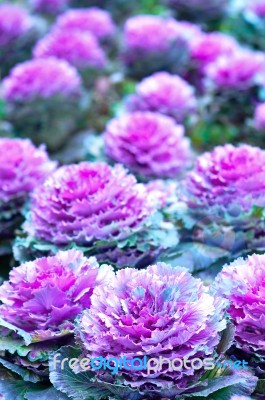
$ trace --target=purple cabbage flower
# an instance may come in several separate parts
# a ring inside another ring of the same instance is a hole
[[[221,56],[231,56],[240,47],[236,41],[233,37],[217,32],[213,32],[215,33],[202,34],[198,36],[191,40],[190,45],[191,57],[192,61],[199,70],[199,71],[203,72],[206,67],[213,62],[215,62]]]
[[[147,190],[143,184],[137,184],[135,177],[131,175],[120,165],[112,167],[104,163],[91,163],[86,162],[75,165],[62,166],[32,194],[32,202],[24,228],[24,232],[27,238],[18,239],[15,248],[16,257],[21,260],[27,260],[34,255],[53,254],[59,249],[78,247],[89,254],[98,255],[98,261],[107,261],[122,266],[121,260],[125,257],[134,265],[152,259],[158,250],[169,245],[169,233],[171,233],[173,242],[177,244],[177,234],[174,227],[170,224],[164,224],[162,217],[153,221],[159,206],[154,196],[147,197]]]
[[[258,77],[263,71],[265,67],[265,55],[259,52],[253,52],[246,50],[239,50],[232,55],[220,57],[214,63],[210,64],[206,70],[206,78],[213,87],[220,90],[246,90],[254,86],[257,82]]]
[[[68,8],[69,4],[69,0],[30,0],[32,7],[35,12],[51,15],[55,15],[59,14],[63,12]]]
[[[245,359],[249,361],[251,365],[256,367],[256,371],[257,375],[264,378],[265,374],[265,346],[263,338],[265,333],[265,302],[264,297],[265,275],[265,255],[254,254],[245,259],[240,258],[229,265],[225,266],[215,281],[215,290],[230,301],[228,312],[235,326],[235,345]]]
[[[175,119],[179,123],[183,123],[187,117],[195,112],[197,104],[193,87],[177,75],[172,75],[166,72],[158,72],[147,78],[146,78],[136,86],[136,93],[130,96],[126,105],[126,109],[130,112],[135,111],[144,111],[159,112]]]
[[[149,15],[139,15],[134,17],[129,18],[126,23],[124,29],[124,35],[123,44],[124,48],[123,59],[128,73],[136,77],[142,78],[160,70],[168,71],[173,73],[177,73],[183,70],[183,66],[186,62],[188,57],[187,36],[188,27],[182,34],[182,24],[171,18],[164,18],[159,16]]]
[[[216,205],[220,205],[229,208],[230,204],[240,205],[243,210],[248,210],[253,206],[265,206],[265,200],[264,192],[265,184],[264,180],[265,172],[265,151],[261,149],[247,145],[242,145],[237,147],[227,144],[228,145],[216,147],[211,153],[206,153],[199,157],[196,163],[193,171],[188,174],[185,184],[185,186],[194,200],[194,205],[200,205],[207,208]]]
[[[58,17],[54,27],[55,29],[71,31],[76,30],[80,30],[83,32],[88,32],[94,35],[98,40],[103,41],[108,39],[113,36],[116,30],[114,23],[110,14],[106,11],[96,7],[92,7],[94,8],[89,8],[70,10]]]
[[[85,310],[77,326],[77,333],[84,348],[83,355],[91,357],[102,357],[108,359],[115,358],[119,359],[124,357],[131,361],[134,357],[143,358],[164,358],[175,359],[217,357],[216,349],[221,340],[221,333],[226,327],[223,311],[225,303],[221,298],[211,296],[207,288],[203,286],[202,282],[191,276],[185,268],[175,268],[163,263],[159,263],[141,271],[133,269],[126,269],[119,271],[114,275],[109,285],[95,289],[91,299],[91,306],[89,310]],[[124,398],[129,398],[130,391],[134,390],[137,399],[155,396],[178,399],[181,394],[199,392],[201,388],[200,379],[204,372],[203,368],[199,370],[192,367],[188,370],[184,368],[178,368],[173,372],[166,361],[161,370],[155,368],[148,374],[146,370],[119,370],[115,376],[107,371],[99,370],[95,372],[98,382],[112,383],[113,391],[116,385],[123,386]]]
[[[181,233],[183,254],[187,256],[190,265],[192,259],[197,270],[206,269],[212,265],[221,266],[225,260],[229,261],[240,255],[262,250],[265,243],[265,197],[264,193],[265,177],[265,151],[259,148],[248,145],[242,145],[238,147],[229,144],[217,147],[211,152],[205,153],[198,158],[192,171],[188,173],[179,190],[179,198],[183,201],[187,208],[181,208],[177,214],[183,228]],[[187,261],[181,259],[182,265],[186,265]],[[213,276],[217,273],[214,269]]]
[[[199,138],[199,144],[206,149],[215,145],[222,144],[229,142],[250,142],[252,138],[250,126],[250,121],[252,120],[256,105],[260,100],[264,79],[265,57],[263,53],[249,50],[245,50],[239,49],[232,54],[219,57],[217,60],[211,63],[204,69],[205,77],[203,81],[202,88],[203,94],[200,120],[193,132],[194,138]],[[259,141],[252,140],[253,145],[259,145]]]
[[[174,120],[169,117],[161,115],[157,113],[143,112],[137,112],[123,115],[109,122],[104,135],[105,147],[105,151],[108,157],[123,164],[134,172],[144,177],[158,178],[160,177],[171,178],[184,171],[191,162],[191,150],[189,141],[184,135],[184,127],[176,124]]]
[[[39,35],[36,21],[27,11],[27,10],[17,5],[13,5],[8,3],[2,3],[0,6],[0,72],[2,77],[7,75],[10,69],[16,64],[25,60],[30,57],[31,49]]]
[[[16,5],[12,5],[7,3],[0,4],[0,46],[8,45],[32,28],[33,23],[32,18],[28,13],[27,10],[20,7]]]
[[[0,138],[0,236],[2,245],[13,238],[15,229],[18,227],[22,219],[22,208],[29,197],[30,193],[50,175],[54,170],[56,166],[55,162],[49,160],[48,155],[43,147],[37,148],[27,139],[16,139]],[[0,250],[1,254],[4,250],[3,246]]]
[[[75,95],[79,93],[81,84],[79,76],[75,69],[66,62],[52,58],[47,58],[45,61],[37,59],[28,61],[15,67],[7,78],[3,82],[3,97],[6,102],[27,102],[32,100],[35,101],[40,98],[46,99],[55,96],[61,95],[66,97]]]
[[[3,304],[0,307],[0,315],[4,320],[21,329],[29,333],[36,335],[44,335],[44,339],[55,334],[61,333],[65,330],[70,332],[73,328],[73,321],[83,310],[90,307],[91,301],[91,296],[96,286],[102,284],[107,281],[107,277],[112,268],[105,266],[100,269],[95,257],[86,258],[81,251],[74,250],[58,252],[54,257],[40,258],[35,260],[21,265],[13,269],[10,273],[9,281],[4,282],[0,289],[0,299]]]
[[[106,265],[99,268],[97,261],[94,257],[86,258],[82,252],[74,250],[58,252],[54,257],[40,258],[23,264],[13,269],[10,273],[9,281],[4,282],[0,289],[0,299],[2,303],[0,307],[0,319],[1,339],[3,344],[1,354],[1,362],[5,369],[1,368],[1,378],[4,371],[8,372],[4,387],[4,394],[9,380],[18,381],[23,387],[23,382],[19,380],[17,375],[11,376],[14,371],[26,381],[30,379],[34,382],[49,383],[49,358],[52,352],[58,350],[61,346],[74,344],[74,321],[82,311],[91,305],[91,296],[96,286],[105,285],[112,276],[110,267]],[[0,394],[3,389],[0,382]]]
[[[35,58],[39,58],[54,57],[65,60],[75,67],[80,71],[90,69],[103,69],[106,65],[107,60],[105,54],[94,35],[90,34],[89,32],[85,32],[78,30],[71,30],[70,34],[68,29],[64,30],[54,30],[36,44],[33,53]]]
[[[11,71],[9,76],[3,81],[2,88],[2,95],[7,105],[7,118],[13,125],[16,131],[23,136],[30,137],[34,143],[39,144],[45,142],[50,150],[55,150],[64,144],[66,139],[73,130],[77,119],[80,113],[81,87],[81,81],[76,69],[63,60],[52,58],[30,60],[18,65]]]

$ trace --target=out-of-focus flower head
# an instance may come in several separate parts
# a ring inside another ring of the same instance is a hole
[[[183,122],[187,116],[195,111],[197,103],[196,100],[193,87],[177,75],[172,75],[166,72],[158,72],[147,78],[146,78],[136,86],[136,93],[129,97],[127,104],[128,111],[147,111],[158,112],[169,116],[173,118],[178,122]]]
[[[128,19],[125,25],[124,36],[125,46],[129,53],[133,56],[133,51],[142,50],[148,53],[163,51],[170,49],[171,44],[173,43],[180,34],[180,29],[177,21],[172,18],[163,18],[159,16],[144,15],[140,15]]]
[[[225,55],[229,56],[233,54],[239,47],[239,46],[235,39],[230,36],[217,32],[213,32],[215,33],[202,34],[196,37],[190,41],[191,57],[193,62],[202,70],[211,63],[217,60],[221,56]]]
[[[84,312],[77,327],[77,332],[83,344],[84,352],[91,357],[121,358],[126,357],[127,361],[136,357],[168,357],[172,360],[176,358],[203,358],[208,356],[215,357],[216,348],[221,338],[221,333],[226,327],[223,311],[225,303],[221,298],[211,296],[200,280],[194,278],[183,268],[175,268],[163,263],[159,263],[144,270],[126,269],[117,272],[110,285],[95,289],[91,299],[91,308]],[[114,378],[106,372],[100,370],[95,373],[100,380],[119,382],[125,387],[137,389],[148,395],[160,393],[161,397],[165,397],[166,391],[177,394],[184,393],[192,384],[192,391],[196,391],[196,385],[204,370],[197,371],[193,367],[188,370],[184,368],[177,371],[171,371],[167,363],[161,370],[156,369],[148,374],[144,371],[138,370],[120,370]]]
[[[92,68],[101,69],[105,67],[107,62],[105,54],[94,35],[87,32],[83,32],[78,30],[54,30],[49,34],[37,43],[33,53],[35,58],[39,58],[54,57],[65,60],[77,68],[82,70],[83,69]]]
[[[28,14],[27,10],[19,6],[8,3],[0,4],[0,46],[7,45],[13,41],[17,39],[31,29],[33,25],[32,17]]]
[[[19,64],[11,70],[10,74],[3,82],[2,94],[4,99],[9,102],[26,102],[42,98],[44,99],[59,95],[65,97],[79,93],[81,86],[81,81],[76,69],[63,60],[61,60],[50,57],[45,59],[38,59],[32,60]]]
[[[56,15],[61,13],[66,10],[69,4],[69,0],[30,0],[32,6],[34,11],[41,13],[53,15]]]
[[[259,75],[264,71],[265,65],[265,57],[263,53],[246,50],[239,50],[232,55],[220,57],[206,68],[206,78],[209,85],[219,90],[229,90],[238,89],[243,90],[248,89],[254,86],[258,83]]]
[[[106,266],[100,269],[95,257],[85,258],[81,251],[72,250],[68,251],[62,251],[52,257],[40,258],[34,261],[23,264],[13,269],[10,273],[9,281],[5,282],[0,288],[0,297],[2,304],[0,307],[0,316],[6,321],[27,332],[40,335],[43,332],[45,341],[47,338],[44,331],[48,331],[47,335],[51,335],[65,331],[72,331],[74,318],[91,305],[91,296],[96,286],[108,281],[108,276],[111,272],[111,268]]]
[[[14,201],[25,201],[29,194],[37,186],[45,180],[54,170],[56,166],[55,162],[49,160],[48,154],[43,147],[37,148],[27,139],[16,139],[0,138],[0,203],[8,203]]]
[[[80,9],[72,9],[68,11],[63,15],[59,16],[54,27],[56,29],[61,29],[66,30],[69,32],[75,30],[80,30],[83,32],[89,32],[95,36],[99,40],[109,39],[115,32],[116,28],[112,19],[111,15],[106,11],[99,8],[93,7],[94,8]]]
[[[105,152],[110,158],[127,166],[128,168],[144,177],[174,177],[185,169],[191,163],[191,152],[189,140],[184,135],[184,129],[182,125],[177,125],[172,118],[155,113],[145,112],[135,112],[137,113],[126,114],[113,120],[107,125],[104,138],[105,142]]]

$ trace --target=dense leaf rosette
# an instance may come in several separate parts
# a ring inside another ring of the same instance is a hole
[[[197,101],[195,97],[194,88],[177,75],[172,75],[165,72],[158,72],[147,78],[146,78],[136,86],[136,93],[130,96],[127,102],[126,107],[128,111],[144,111],[159,112],[175,119],[179,123],[183,122],[186,118],[196,110]]]
[[[18,135],[31,138],[33,142],[37,144],[46,143],[50,150],[56,150],[65,143],[65,140],[74,129],[76,124],[76,120],[79,119],[82,110],[81,99],[82,87],[80,77],[76,69],[65,61],[51,57],[49,58],[32,60],[19,64],[12,69],[8,77],[4,79],[2,87],[2,95],[7,105],[7,119],[13,124],[14,128]]]
[[[4,3],[0,5],[0,47],[4,45],[9,44],[14,40],[18,38],[32,28],[33,22],[31,17],[26,10],[16,5],[8,4],[9,3]]]
[[[184,127],[176,124],[174,120],[169,117],[158,114],[160,113],[140,112],[135,112],[124,115],[110,121],[106,128],[104,139],[105,141],[105,153],[112,159],[123,164],[134,172],[144,177],[173,177],[182,172],[190,165],[192,156],[189,140],[184,135]]]
[[[64,166],[57,170],[32,196],[32,202],[24,228],[26,239],[22,238],[17,241],[18,258],[28,257],[31,252],[41,254],[48,252],[56,252],[58,248],[80,247],[89,254],[98,254],[101,259],[108,261],[108,252],[112,252],[110,258],[115,264],[118,257],[132,255],[132,266],[136,256],[145,258],[161,247],[170,245],[171,241],[177,242],[177,235],[172,225],[163,222],[163,216],[156,213],[159,205],[154,195],[147,196],[148,192],[144,185],[137,183],[135,178],[131,175],[120,165],[111,167],[104,163],[91,163],[85,162],[77,165]],[[19,253],[20,247],[26,251],[25,255]],[[172,234],[171,240],[167,234]]]
[[[156,398],[179,399],[189,398],[196,395],[206,397],[222,388],[227,396],[233,389],[233,394],[238,393],[237,389],[241,387],[239,393],[250,394],[256,381],[250,377],[237,376],[229,374],[223,377],[221,372],[214,369],[206,376],[204,369],[194,365],[189,368],[179,366],[180,361],[186,359],[203,359],[211,356],[214,361],[219,360],[222,346],[227,347],[228,343],[220,338],[226,326],[224,315],[225,301],[218,297],[213,297],[201,281],[194,278],[183,268],[173,268],[166,264],[160,263],[141,271],[133,269],[125,269],[114,274],[108,284],[95,289],[91,299],[91,306],[82,315],[76,326],[77,342],[84,352],[68,346],[60,350],[57,355],[59,365],[55,366],[51,358],[50,364],[51,370],[50,378],[55,387],[75,399],[86,399],[86,392],[100,399],[107,398],[108,392],[111,397],[119,400],[132,399],[152,399]],[[105,359],[110,362],[123,359],[130,363],[136,356],[141,361],[145,356],[147,360],[154,358],[167,358],[171,361],[178,359],[178,368],[171,368],[165,359],[162,363],[161,368],[155,367],[147,371],[147,366],[139,368],[120,367],[112,373],[113,369],[94,364],[95,368],[91,365],[90,371],[66,366],[62,371],[60,364],[62,358],[84,357]]]
[[[185,185],[189,193],[193,196],[195,204],[201,205],[207,207],[217,205],[228,207],[232,204],[237,205],[241,205],[244,210],[248,210],[252,206],[264,206],[265,200],[264,196],[265,156],[265,151],[261,149],[247,145],[243,145],[236,147],[228,144],[228,145],[216,147],[212,152],[208,152],[199,157],[196,163],[194,170],[188,174]]]
[[[41,59],[31,60],[18,65],[11,71],[9,76],[3,81],[3,97],[8,102],[26,102],[32,100],[52,98],[51,97],[61,95],[66,97],[68,96],[75,95],[80,91],[81,83],[79,75],[74,68],[70,66],[67,62],[53,58],[46,58],[45,62]]]
[[[209,86],[213,86],[215,89],[223,91],[226,90],[246,90],[256,85],[259,75],[264,71],[265,65],[265,58],[263,53],[239,49],[231,56],[227,55],[219,58],[213,63],[209,65],[206,71],[206,76]]]
[[[220,267],[225,261],[233,259],[243,254],[256,250],[263,251],[265,244],[265,224],[264,215],[265,198],[264,194],[265,170],[265,150],[247,145],[236,147],[229,144],[217,147],[211,152],[205,153],[198,158],[194,168],[187,176],[183,183],[178,197],[184,202],[176,212],[182,227],[182,243],[176,252],[181,251],[185,260],[181,260],[185,266],[191,265],[191,258],[195,260],[193,265],[199,269],[203,269],[219,260]],[[176,253],[176,264],[181,263]]]
[[[107,278],[109,270],[107,266],[100,269],[95,257],[88,258],[84,257],[81,251],[71,250],[63,252],[63,251],[52,257],[36,259],[35,261],[26,263],[14,268],[10,273],[10,278],[0,288],[0,299],[3,304],[0,307],[0,312],[1,318],[15,326],[35,336],[43,336],[43,340],[47,340],[51,336],[64,331],[71,331],[73,328],[73,322],[76,316],[80,314],[82,310],[90,306],[91,296],[96,286],[103,283]]]
[[[123,41],[124,51],[123,58],[129,74],[138,77],[144,77],[149,75],[154,72],[163,70],[175,73],[182,70],[183,66],[186,62],[187,58],[187,34],[188,24],[183,31],[183,25],[172,18],[164,18],[159,16],[149,15],[140,15],[130,18],[126,21],[124,29],[124,37]],[[192,27],[189,29],[192,31]]]
[[[175,269],[165,264],[159,264],[140,271],[129,269],[121,270],[114,276],[110,285],[95,291],[91,299],[91,308],[84,312],[78,327],[85,351],[94,358],[100,356],[108,358],[112,357],[121,358],[125,356],[130,360],[135,356],[139,357],[148,356],[149,358],[161,356],[171,358],[198,358],[213,354],[216,347],[220,341],[220,332],[225,329],[226,323],[222,314],[223,301],[208,294],[207,290],[200,281],[195,279],[184,269],[179,268]],[[132,387],[176,387],[185,390],[189,384],[201,375],[203,371],[196,373],[194,369],[171,372],[167,370],[167,378],[165,373],[169,365],[165,365],[161,371],[155,371],[148,376],[146,371],[128,372],[121,371],[124,382]]]
[[[230,56],[240,47],[236,41],[233,37],[217,32],[212,32],[214,33],[202,34],[192,39],[190,43],[191,55],[192,61],[199,70],[199,71],[203,72],[208,65],[215,61],[221,56]]]
[[[259,255],[255,254],[245,259],[239,258],[231,264],[224,267],[220,274],[217,277],[215,283],[215,290],[229,300],[230,304],[228,311],[235,326],[235,345],[250,362],[256,366],[256,373],[264,378],[265,374],[265,345],[263,340],[265,333],[265,298],[264,294],[265,278],[265,254]]]
[[[58,350],[61,346],[74,343],[73,331],[75,318],[85,309],[90,306],[92,293],[97,285],[106,284],[111,276],[111,267],[105,266],[100,267],[94,257],[86,258],[81,251],[72,250],[59,252],[54,257],[42,258],[20,265],[11,271],[9,280],[0,287],[0,330],[1,334],[0,343],[1,356],[0,361],[0,381],[8,370],[7,378],[13,380],[14,384],[19,384],[19,377],[25,381],[24,386],[31,382],[35,384],[45,381],[49,384],[48,377],[49,373],[48,362],[50,354],[54,351]],[[41,385],[39,389],[46,388]],[[4,385],[5,390],[8,386]],[[0,384],[0,393],[2,388]]]
[[[98,40],[105,40],[114,35],[116,29],[110,13],[97,7],[89,8],[75,10],[70,10],[58,17],[54,27],[56,29],[60,29],[71,31],[76,30],[80,30],[83,32],[89,32],[95,36],[96,36]]]
[[[55,29],[37,43],[33,53],[35,58],[56,57],[56,58],[65,60],[78,69],[83,70],[83,69],[94,68],[103,69],[106,65],[106,58],[104,52],[101,48],[95,36],[91,33],[78,30],[71,30],[70,34],[68,29],[59,30]]]

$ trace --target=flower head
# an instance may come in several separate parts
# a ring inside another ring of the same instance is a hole
[[[91,33],[74,30],[70,32],[67,30],[54,30],[49,34],[38,42],[33,52],[35,58],[56,57],[56,58],[65,60],[79,69],[94,68],[98,68],[103,69],[106,65],[106,57],[96,38]]]
[[[31,192],[53,172],[56,166],[55,162],[49,160],[48,155],[43,147],[37,148],[27,139],[16,139],[0,138],[0,204],[15,201],[25,201],[29,194]]]
[[[11,102],[25,102],[43,98],[44,99],[51,97],[60,95],[64,96],[75,95],[80,92],[81,84],[81,80],[75,68],[70,65],[65,61],[52,58],[46,58],[45,61],[41,59],[32,60],[19,64],[11,70],[10,74],[3,82],[3,96],[6,101]]]
[[[254,121],[254,125],[256,129],[260,131],[264,131],[265,129],[265,103],[262,103],[258,104],[255,110]]]
[[[33,333],[37,331],[44,331],[48,330],[55,333],[64,329],[72,330],[75,317],[80,314],[82,310],[90,306],[92,293],[96,286],[106,281],[111,269],[106,266],[100,269],[95,257],[85,258],[81,252],[75,250],[65,251],[61,251],[56,256],[36,259],[35,261],[26,263],[14,268],[10,273],[10,279],[0,287],[0,300],[4,303],[0,307],[0,314],[3,319],[12,324],[28,332]]]
[[[30,212],[30,221],[25,226],[26,231],[34,237],[57,244],[66,245],[70,243],[76,243],[80,245],[87,245],[96,240],[119,240],[138,230],[142,224],[154,211],[154,207],[146,197],[146,190],[144,186],[136,183],[136,179],[132,175],[128,175],[125,169],[119,165],[111,167],[103,163],[91,163],[86,162],[75,165],[62,166],[40,187],[34,191],[32,198],[32,204]]]
[[[212,152],[208,152],[199,157],[192,172],[188,174],[185,184],[189,197],[194,199],[190,203],[206,207],[217,205],[228,207],[233,204],[241,207],[245,210],[249,210],[253,206],[265,206],[265,200],[264,192],[265,184],[265,151],[259,148],[246,145],[235,147],[233,145],[227,144],[228,145],[216,147]]]
[[[24,8],[14,5],[8,3],[4,3],[0,5],[0,46],[7,45],[14,40],[15,40],[32,28],[33,24],[32,18]]]
[[[148,177],[174,177],[188,166],[191,160],[191,152],[189,140],[184,137],[184,129],[181,125],[177,125],[173,119],[156,113],[144,112],[137,112],[121,116],[111,121],[107,126],[104,137],[106,154],[114,160],[122,163],[135,172]]]
[[[194,38],[190,43],[191,53],[191,57],[194,62],[199,66],[199,68],[203,69],[211,63],[217,60],[221,56],[227,55],[231,55],[238,49],[238,45],[234,38],[224,34],[215,32],[214,33],[202,34]]]
[[[245,259],[241,258],[223,268],[222,272],[217,277],[215,283],[215,290],[230,301],[230,305],[228,311],[235,326],[235,335],[236,347],[257,358],[261,357],[263,362],[265,361],[265,344],[263,339],[265,332],[265,298],[264,294],[265,280],[265,254],[259,255],[255,254]]]
[[[182,30],[178,22],[172,18],[168,18],[166,19],[158,16],[146,15],[139,15],[128,19],[125,25],[124,34],[124,42],[126,51],[125,58],[128,61],[133,61],[137,55],[138,52],[144,52],[145,54],[149,54],[163,52],[170,50],[173,43],[181,37],[183,39],[181,32]]]
[[[220,341],[220,333],[226,326],[222,311],[224,304],[222,299],[211,296],[200,280],[193,278],[185,269],[172,267],[166,264],[160,263],[149,267],[145,270],[125,269],[117,272],[110,284],[100,288],[96,288],[91,298],[91,307],[83,313],[78,329],[85,350],[91,357],[121,358],[126,357],[129,361],[136,357],[167,357],[171,359],[180,358],[202,358],[208,355],[214,356],[216,347]],[[203,373],[192,368],[188,370],[170,371],[166,364],[163,369],[154,371],[149,375],[144,371],[127,371],[123,370],[118,372],[118,380],[124,384],[143,391],[147,390],[149,395],[153,390],[174,389],[182,394],[191,383],[195,383]],[[107,378],[105,372],[98,370],[97,375],[103,380]]]
[[[77,30],[81,30],[83,32],[88,32],[94,35],[98,40],[107,39],[114,34],[116,29],[113,21],[110,14],[106,11],[99,8],[93,7],[93,8],[70,10],[65,13],[58,18],[55,25],[55,29],[61,29],[69,31]]]
[[[219,90],[232,89],[244,90],[253,87],[257,82],[259,75],[264,70],[265,64],[265,59],[264,54],[246,50],[240,50],[229,56],[224,56],[219,58],[207,67],[206,72],[206,77],[210,85]]]
[[[56,15],[64,11],[68,6],[70,1],[68,0],[30,0],[33,7],[34,11],[46,14]]]
[[[136,94],[130,97],[127,106],[128,111],[147,111],[158,112],[169,116],[173,118],[178,122],[182,122],[186,117],[196,109],[196,100],[193,87],[191,86],[181,78],[176,75],[172,75],[166,72],[158,72],[140,82],[136,88]]]

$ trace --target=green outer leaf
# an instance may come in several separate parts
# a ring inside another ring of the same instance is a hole
[[[81,351],[70,346],[67,346],[54,353],[50,359],[50,379],[56,389],[61,391],[66,394],[72,399],[79,400],[99,400],[111,396],[118,400],[139,400],[143,399],[147,396],[138,390],[133,389],[118,382],[114,384],[101,381],[95,377],[94,373],[88,371],[80,373],[75,373],[69,366],[68,361],[64,365],[64,369],[61,368],[63,358],[71,359],[77,358],[81,355]],[[176,388],[175,400],[207,398],[213,400],[227,400],[231,394],[250,395],[256,388],[257,378],[247,371],[236,371],[222,370],[217,368],[215,373],[200,381],[196,382],[193,386],[189,388],[189,394],[180,394]],[[161,392],[151,391],[149,393],[150,398],[163,397],[168,397],[166,391],[162,390]],[[54,369],[54,354],[58,354],[56,367]],[[170,398],[174,395],[171,390]],[[193,389],[195,393],[190,393]]]
[[[30,371],[15,364],[7,361],[1,358],[0,359],[0,364],[2,365],[14,373],[18,374],[20,376],[26,381],[35,383],[39,381],[40,379],[38,376]]]
[[[220,377],[208,380],[207,386],[198,393],[196,393],[184,396],[185,399],[190,397],[195,400],[202,398],[208,398],[209,395],[211,395],[210,400],[230,400],[231,396],[236,394],[241,395],[249,395],[253,393],[255,389],[257,382],[257,377],[253,376],[250,372],[244,371],[234,372],[232,374],[225,377],[221,376]]]
[[[7,351],[11,354],[19,353],[19,356],[27,356],[31,349],[29,347],[25,346],[24,341],[20,339],[15,339],[10,336],[5,336],[7,337],[0,337],[0,351]]]
[[[49,366],[50,368],[50,380],[56,389],[67,395],[72,399],[81,400],[99,400],[105,397],[110,393],[98,384],[92,382],[93,374],[89,371],[76,374],[72,370],[67,362],[64,365],[64,369],[61,368],[63,358],[71,359],[79,357],[81,353],[80,351],[70,346],[67,346],[62,348],[57,352],[51,354]],[[55,354],[61,355],[57,359],[56,370],[54,367],[54,358]]]
[[[24,339],[26,345],[27,345],[31,344],[32,340],[31,335],[23,330],[7,322],[1,318],[0,319],[0,326],[10,329],[10,330],[15,332]]]
[[[257,384],[257,388],[256,389],[257,393],[265,394],[265,379],[259,379]]]
[[[70,398],[55,389],[56,388],[51,387],[43,389],[39,387],[35,388],[33,387],[27,391],[24,397],[28,400],[66,400]]]
[[[0,394],[5,397],[3,398],[6,400],[25,400],[25,394],[32,384],[28,382],[25,382],[21,380],[17,381],[18,380],[11,381],[13,380],[6,380],[4,381],[0,381]]]

